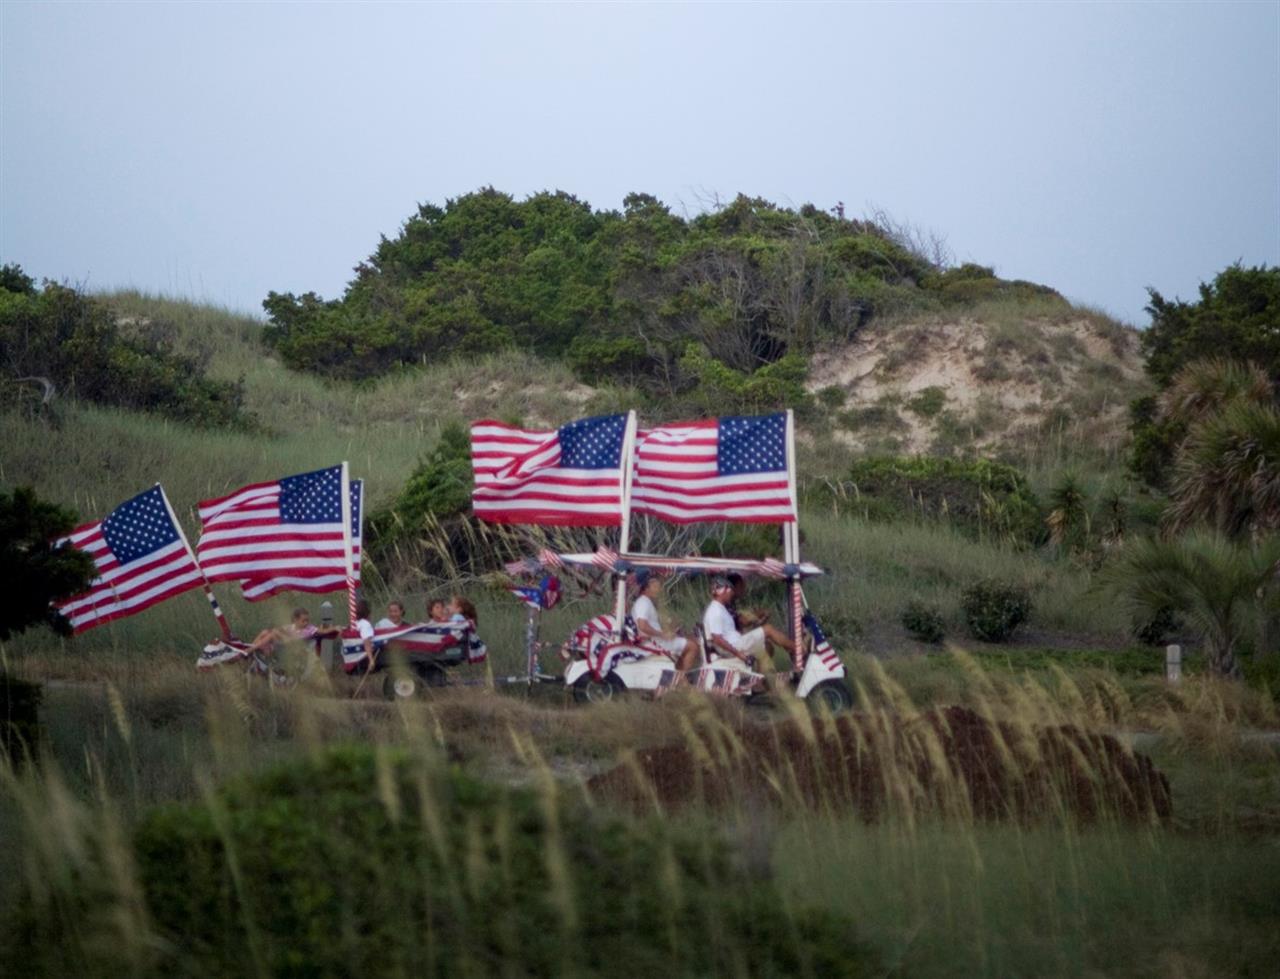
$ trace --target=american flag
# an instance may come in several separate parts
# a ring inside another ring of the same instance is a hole
[[[834,669],[840,662],[839,655],[835,652],[812,612],[804,612],[804,626],[809,630],[814,642],[814,652],[828,669]]]
[[[715,521],[757,523],[787,523],[796,520],[787,464],[787,417],[784,412],[763,416],[730,417],[654,428],[642,434],[638,444],[632,496],[633,510],[676,523]]]
[[[473,508],[477,517],[488,522],[569,526],[615,526],[620,524],[623,474],[621,461],[628,416],[623,414],[582,419],[551,431],[526,430],[494,421],[478,421],[471,426],[474,479]]]
[[[186,539],[177,525],[160,484],[121,504],[102,520],[79,527],[60,542],[91,554],[98,572],[88,591],[55,606],[67,618],[75,634],[113,620],[131,615],[203,583],[203,579]]]
[[[341,497],[342,466],[335,466],[266,483],[252,484],[224,497],[199,503],[203,531],[197,545],[197,557],[210,580],[240,580],[245,598],[256,601],[282,591],[329,592],[346,587]],[[355,580],[360,578],[362,480],[349,481]]]

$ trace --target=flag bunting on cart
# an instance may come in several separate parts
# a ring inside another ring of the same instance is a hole
[[[673,523],[712,521],[759,523],[788,523],[796,519],[788,469],[787,418],[785,412],[762,416],[731,417],[659,427],[638,433],[632,497],[633,512],[650,514]]]
[[[177,525],[160,484],[119,505],[103,520],[83,525],[58,542],[88,553],[96,563],[97,575],[86,592],[56,605],[57,609],[68,620],[75,634],[113,620],[131,615],[204,583],[187,541]]]
[[[246,599],[259,600],[281,591],[327,592],[346,588],[345,541],[342,524],[342,465],[247,486],[226,496],[199,503],[202,532],[197,545],[197,556],[210,581],[240,580]],[[359,582],[362,481],[349,481],[354,577]]]
[[[622,414],[581,419],[551,431],[528,430],[490,420],[474,422],[471,429],[472,458],[475,482],[472,498],[475,515],[483,520],[496,523],[566,526],[615,526],[621,523],[622,497],[622,458],[628,415]]]
[[[814,642],[814,654],[818,655],[823,664],[829,669],[835,669],[840,663],[839,657],[831,645],[813,613],[806,611],[804,615],[804,626],[809,630]]]

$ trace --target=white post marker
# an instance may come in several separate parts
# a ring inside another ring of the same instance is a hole
[[[341,468],[340,504],[344,550],[344,567],[348,596],[348,606],[349,626],[354,627],[356,620],[356,587],[353,554],[353,538],[351,526],[351,509],[349,467],[347,461],[342,461]],[[364,509],[362,500],[361,512]]]
[[[203,582],[203,590],[220,629],[221,636],[224,641],[230,640],[234,638],[226,618],[199,563],[186,535],[167,496],[161,485],[158,481],[155,485],[159,490],[169,516],[192,562],[199,571]]]
[[[632,484],[634,472],[633,459],[637,425],[637,415],[632,409],[628,414],[621,451],[620,468],[621,519],[618,552],[620,556],[628,553],[631,516],[631,504]],[[626,614],[626,575],[615,573],[616,591],[614,612],[615,616],[614,637],[621,638]]]
[[[1166,646],[1166,678],[1168,682],[1175,683],[1181,681],[1181,674],[1182,652],[1180,645],[1174,644]]]

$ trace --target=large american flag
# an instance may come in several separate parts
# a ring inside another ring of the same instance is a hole
[[[187,541],[177,525],[160,484],[119,505],[105,519],[81,526],[60,541],[88,553],[94,560],[98,574],[87,591],[55,606],[68,619],[75,634],[113,620],[131,615],[204,583]]]
[[[622,493],[622,452],[628,418],[626,414],[585,418],[551,431],[528,430],[490,420],[474,422],[471,428],[472,456],[475,484],[472,498],[475,515],[487,522],[565,526],[615,526],[621,523]]]
[[[730,417],[658,427],[639,434],[632,497],[633,510],[676,523],[711,521],[759,523],[787,523],[797,518],[790,488],[787,458],[787,417],[785,412],[762,416]]]
[[[248,486],[220,498],[199,503],[202,531],[196,555],[210,580],[240,580],[245,598],[258,601],[281,591],[328,592],[347,587],[341,497],[342,465]],[[361,529],[362,480],[351,480],[349,486],[355,580],[359,582]]]

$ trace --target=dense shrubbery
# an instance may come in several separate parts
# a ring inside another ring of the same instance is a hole
[[[1245,268],[1238,264],[1226,268],[1210,283],[1201,283],[1198,301],[1167,300],[1153,289],[1149,290],[1151,326],[1141,334],[1148,374],[1163,392],[1170,388],[1181,371],[1201,360],[1227,360],[1254,365],[1267,374],[1273,390],[1280,388],[1280,266]],[[1132,470],[1149,485],[1163,487],[1169,484],[1175,454],[1188,432],[1188,419],[1180,413],[1162,411],[1157,397],[1149,396],[1135,401],[1131,407],[1131,428],[1134,439],[1131,461]]]
[[[977,639],[989,642],[1006,642],[1030,614],[1033,605],[1028,591],[1019,585],[987,579],[976,582],[965,589],[962,594],[962,606],[970,632]]]
[[[945,636],[945,620],[937,607],[917,599],[912,599],[903,610],[901,620],[903,626],[914,638],[927,643],[939,643]]]
[[[672,822],[613,818],[549,787],[543,792],[487,785],[432,760],[350,746],[228,786],[202,804],[163,808],[146,817],[134,840],[138,892],[155,931],[150,962],[113,962],[110,943],[67,942],[68,921],[82,936],[95,911],[92,879],[49,889],[27,904],[7,947],[22,951],[21,971],[27,975],[82,973],[87,952],[91,974],[189,975],[671,975],[850,976],[871,974],[872,956],[854,941],[851,924],[814,908],[792,915],[770,880],[742,869],[713,831]]]
[[[915,457],[874,457],[854,462],[845,479],[834,485],[815,484],[808,491],[809,503],[832,506],[876,520],[892,521],[917,518],[945,520],[968,534],[1023,544],[1038,544],[1045,535],[1040,506],[1024,475],[1012,466],[983,459],[965,460],[919,456]]]
[[[889,310],[973,301],[957,287],[976,284],[995,295],[1023,285],[996,280],[989,269],[967,266],[945,272],[900,232],[872,221],[847,220],[807,205],[796,211],[746,196],[687,220],[648,194],[629,194],[621,211],[597,211],[565,192],[534,194],[523,202],[488,187],[438,206],[425,204],[360,266],[341,300],[273,293],[263,303],[271,321],[265,335],[291,366],[351,379],[379,374],[394,365],[513,346],[547,357],[564,357],[585,381],[620,380],[679,404],[682,410],[748,411],[796,404],[808,355],[821,340],[846,338],[872,315]]]
[[[77,519],[72,512],[38,499],[32,489],[19,487],[11,493],[0,492],[0,640],[5,640],[33,625],[45,623],[62,632],[68,631],[65,620],[53,612],[49,603],[71,597],[85,590],[96,574],[93,559],[86,553],[66,546],[55,549],[53,542],[73,529]]]
[[[16,266],[6,266],[0,278],[0,358],[8,380],[24,377],[48,378],[58,390],[96,403],[158,413],[199,425],[248,427],[249,420],[242,410],[242,393],[239,384],[209,380],[194,361],[179,354],[154,329],[147,337],[124,332],[109,307],[75,289],[49,282],[41,290]],[[11,400],[15,395],[15,385],[6,382],[0,399]]]

